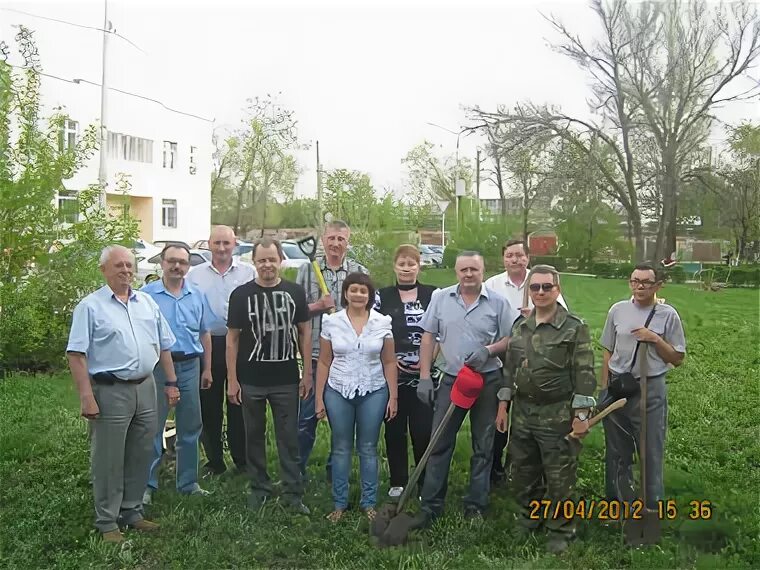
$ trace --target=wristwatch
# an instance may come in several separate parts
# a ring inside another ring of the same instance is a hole
[[[499,401],[511,401],[512,397],[512,391],[509,387],[504,387],[499,389],[497,393],[497,397]]]
[[[575,416],[578,420],[583,421],[587,421],[589,417],[588,413],[584,411],[579,411]]]

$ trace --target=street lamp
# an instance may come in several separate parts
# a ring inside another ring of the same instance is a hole
[[[464,128],[457,132],[437,124],[429,122],[425,124],[441,129],[457,136],[456,143],[456,166],[454,174],[455,203],[456,209],[457,231],[459,230],[459,212],[460,196],[464,194],[464,180],[457,179],[457,175],[459,170],[459,156],[460,136],[469,129]]]

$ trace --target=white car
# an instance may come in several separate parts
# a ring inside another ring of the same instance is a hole
[[[134,241],[134,243],[131,248],[137,258],[149,259],[154,257],[156,255],[161,253],[162,248],[144,239],[139,238]]]
[[[420,244],[419,248],[421,259],[420,267],[439,267],[442,263],[442,254],[435,251],[429,246],[424,244]]]
[[[284,240],[281,244],[283,251],[284,259],[281,265],[282,269],[294,268],[297,269],[301,266],[310,263],[308,256],[302,252],[296,241]],[[252,253],[253,245],[239,242],[238,248],[245,249],[250,248],[239,257],[247,263],[253,264],[252,257]]]
[[[144,284],[161,278],[162,274],[162,270],[160,262],[160,250],[158,253],[149,258],[142,257],[142,254],[136,254],[137,262],[137,270],[135,277],[141,287]],[[211,260],[211,252],[208,250],[190,250],[190,266],[195,266]]]

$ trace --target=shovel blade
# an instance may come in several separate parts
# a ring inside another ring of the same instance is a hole
[[[391,519],[380,541],[382,546],[398,546],[403,544],[407,541],[410,531],[420,527],[417,518],[407,513],[401,513]]]
[[[651,510],[644,510],[640,519],[627,519],[623,526],[625,541],[627,545],[632,546],[651,545],[659,543],[661,536],[661,522],[656,511]]]
[[[370,535],[380,541],[389,524],[396,514],[396,504],[385,504],[377,510],[377,514],[370,524]]]

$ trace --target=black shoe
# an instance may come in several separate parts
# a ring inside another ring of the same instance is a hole
[[[222,462],[223,463],[213,463],[209,461],[204,465],[204,469],[208,472],[213,475],[220,475],[224,473],[227,469],[226,465]]]
[[[472,506],[467,506],[464,510],[464,516],[465,520],[474,521],[482,521],[484,517],[482,511],[476,507]]]
[[[417,515],[413,516],[408,526],[409,530],[416,529],[426,529],[432,526],[435,518],[432,514],[426,511],[422,510]]]

